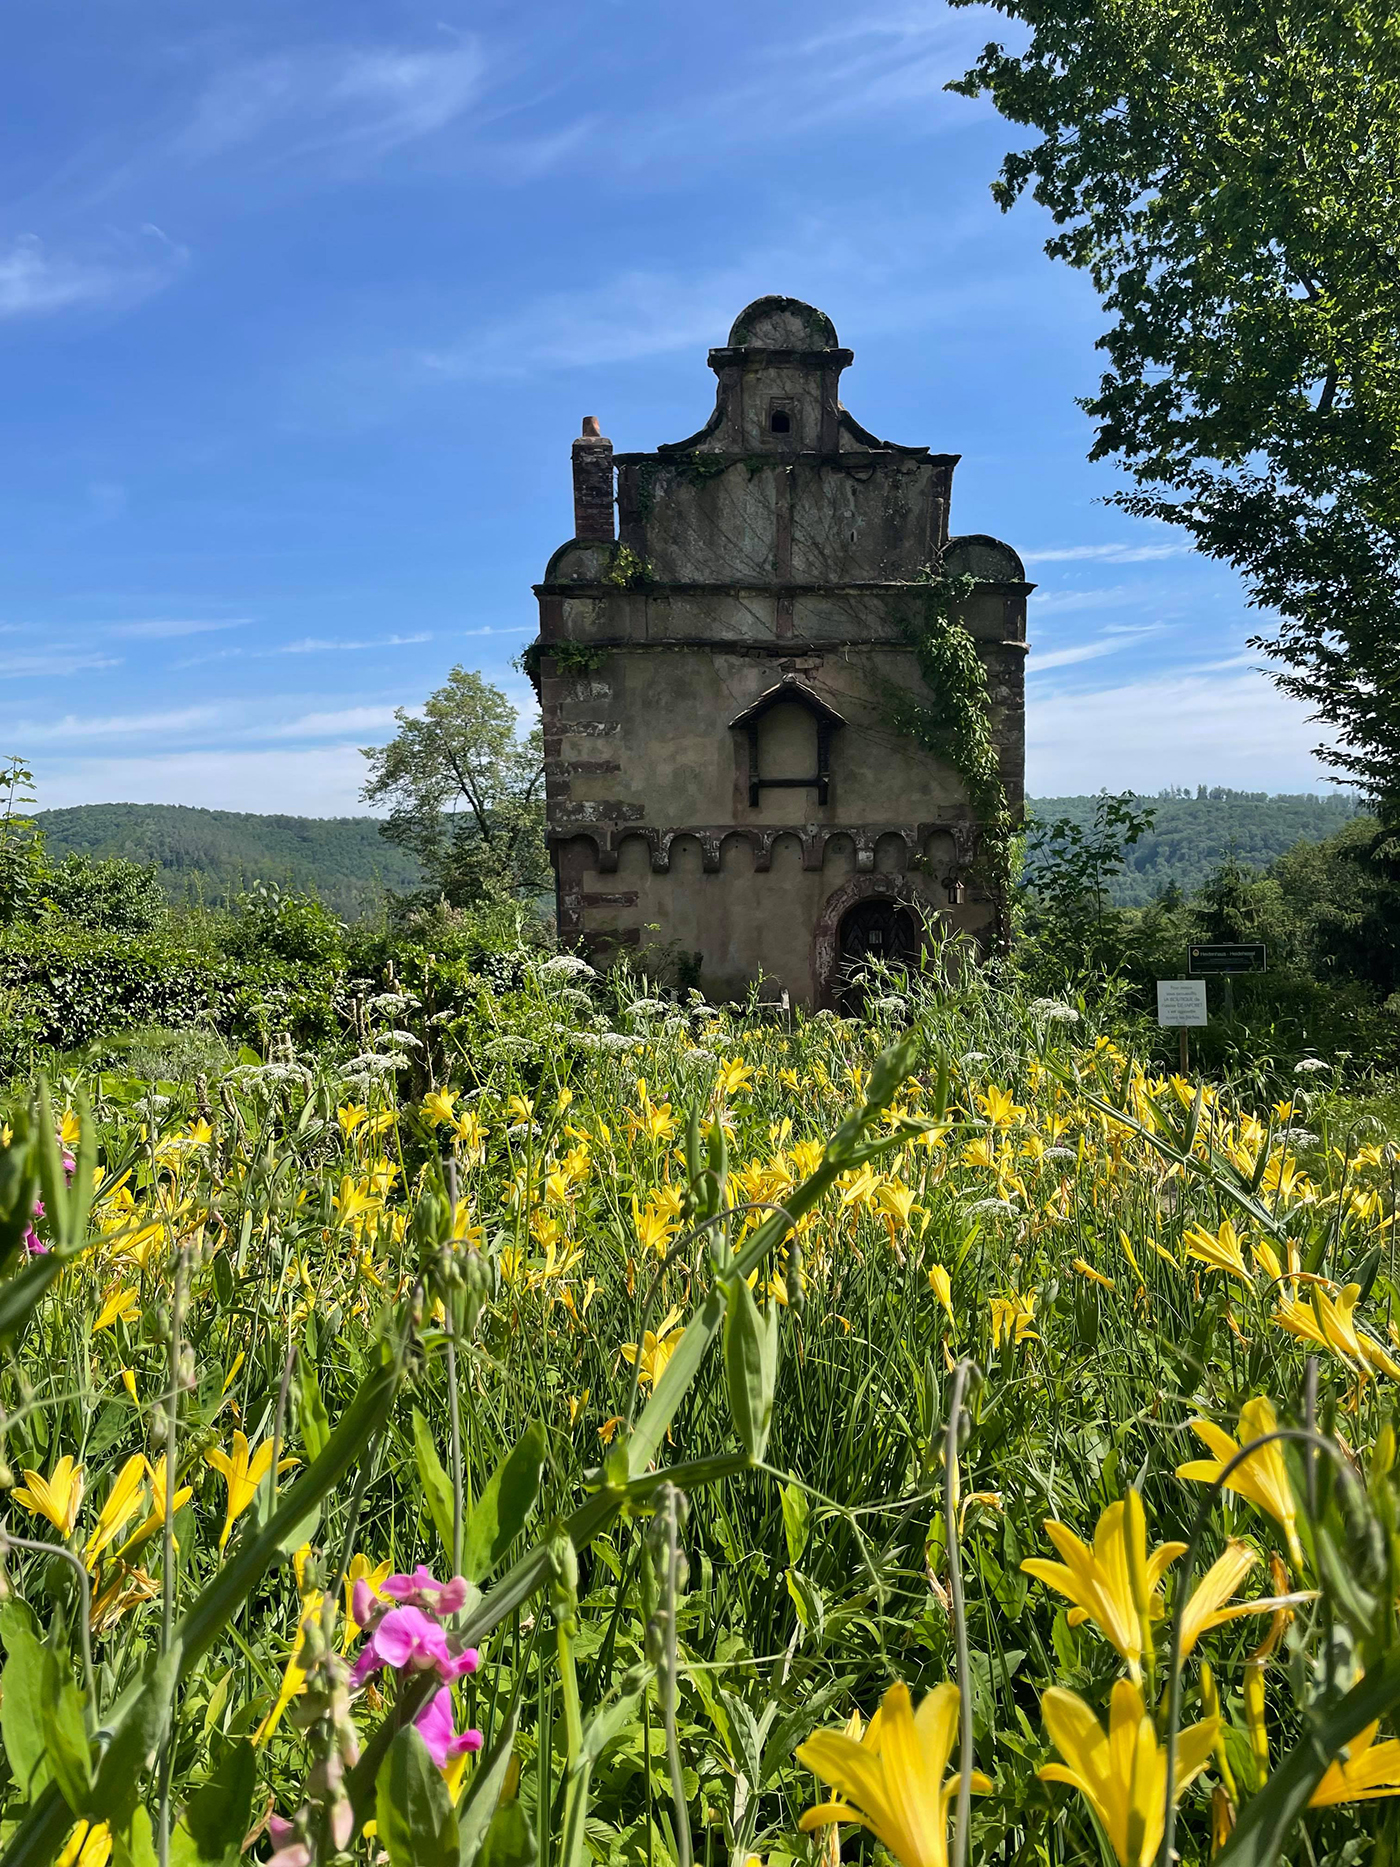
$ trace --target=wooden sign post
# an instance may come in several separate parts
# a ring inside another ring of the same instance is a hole
[[[1179,1065],[1181,1074],[1186,1075],[1189,1062],[1188,1028],[1203,1027],[1208,1023],[1205,979],[1186,979],[1157,981],[1158,1021],[1160,1027],[1176,1026],[1179,1034]]]
[[[1233,976],[1252,973],[1261,974],[1266,971],[1266,947],[1264,943],[1213,944],[1197,943],[1188,946],[1188,973],[1197,977],[1220,976],[1223,983],[1223,1012],[1228,1019],[1234,1016]]]

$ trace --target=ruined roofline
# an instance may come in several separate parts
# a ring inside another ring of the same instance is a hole
[[[955,467],[962,457],[955,453],[932,453],[928,447],[887,442],[870,435],[860,447],[834,450],[792,449],[739,452],[699,448],[698,443],[703,437],[703,432],[682,442],[663,444],[653,451],[617,453],[612,457],[617,466],[633,466],[651,462],[682,465],[687,454],[701,453],[706,465],[789,465],[797,461],[855,466],[877,454],[916,459],[936,466]]]
[[[844,595],[916,593],[930,589],[928,578],[837,582],[825,580],[810,581],[776,580],[675,581],[649,578],[644,582],[624,587],[605,579],[554,580],[547,578],[531,587],[536,596],[617,597],[624,588],[634,594],[705,594],[723,590],[743,594]],[[978,592],[1027,597],[1039,586],[1033,582],[1014,579],[977,578]],[[589,541],[571,541],[553,555],[557,557],[577,544],[586,546]]]

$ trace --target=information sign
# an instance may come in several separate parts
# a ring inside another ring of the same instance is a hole
[[[1187,979],[1157,981],[1158,1021],[1160,1026],[1192,1027],[1207,1025],[1206,987],[1204,979]]]
[[[1225,976],[1266,972],[1266,946],[1262,943],[1242,943],[1238,944],[1192,944],[1188,946],[1188,973],[1197,976]]]

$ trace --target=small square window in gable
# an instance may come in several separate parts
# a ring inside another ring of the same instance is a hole
[[[797,410],[791,398],[772,398],[769,403],[767,424],[768,434],[788,443],[796,444],[800,440]]]

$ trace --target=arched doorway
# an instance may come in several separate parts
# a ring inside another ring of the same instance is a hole
[[[917,967],[922,948],[921,929],[914,908],[890,896],[875,895],[856,902],[841,917],[838,934],[837,984],[841,1010],[848,1013],[859,1009],[866,992],[865,974],[874,962],[894,968]]]
[[[830,893],[819,910],[813,930],[811,952],[812,1001],[818,1006],[843,1010],[849,976],[848,961],[856,962],[849,970],[858,971],[878,956],[894,965],[918,966],[925,946],[925,928],[942,920],[934,884],[923,874],[874,872],[850,876]],[[859,909],[870,909],[869,915],[857,914]]]

